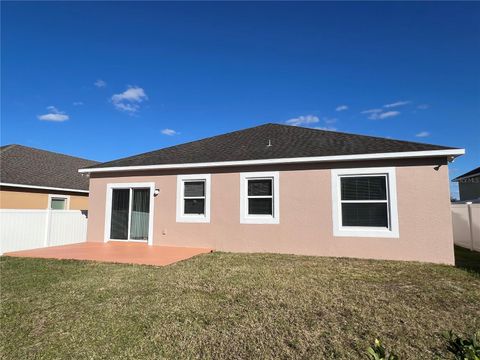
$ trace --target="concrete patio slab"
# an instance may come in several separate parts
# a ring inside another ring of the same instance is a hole
[[[143,243],[113,242],[104,243],[86,242],[76,244],[43,248],[6,253],[5,252],[4,256],[44,258],[63,259],[88,260],[107,262],[152,265],[163,266],[187,259],[197,255],[211,252],[213,249],[203,248],[171,247],[167,246],[149,246]]]

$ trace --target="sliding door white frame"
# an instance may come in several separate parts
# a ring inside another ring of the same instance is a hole
[[[148,239],[147,241],[148,245],[153,245],[153,230],[154,208],[154,199],[155,183],[151,182],[146,182],[142,183],[111,183],[107,184],[106,193],[105,213],[104,236],[104,242],[112,241],[137,242],[146,242],[143,240],[131,240],[130,237],[131,216],[133,200],[133,189],[140,188],[147,188],[150,190],[149,207],[149,220]],[[128,239],[126,240],[111,239],[110,233],[111,231],[112,199],[112,194],[114,189],[130,189],[129,204],[128,227]]]

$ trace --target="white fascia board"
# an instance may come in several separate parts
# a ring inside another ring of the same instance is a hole
[[[465,149],[447,149],[445,150],[415,151],[411,152],[376,153],[370,154],[343,155],[312,157],[285,158],[235,161],[214,162],[174,164],[152,165],[116,167],[92,168],[78,169],[80,173],[112,172],[123,171],[161,170],[162,169],[196,168],[213,167],[243,166],[254,165],[265,165],[278,164],[301,163],[324,162],[349,161],[356,161],[382,159],[415,158],[426,157],[454,156],[455,157],[465,154]]]
[[[474,177],[480,176],[480,171],[479,173],[475,173],[467,176],[464,176],[458,177],[452,180],[453,182],[457,182],[461,180],[468,179]]]
[[[1,186],[15,187],[22,188],[40,189],[45,190],[63,191],[72,192],[83,193],[87,194],[90,192],[87,190],[72,189],[66,188],[46,187],[44,186],[26,185],[22,184],[6,183],[0,183],[0,187]]]

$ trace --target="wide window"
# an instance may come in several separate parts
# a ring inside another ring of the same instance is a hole
[[[204,174],[202,175],[178,175],[177,180],[177,222],[209,222],[210,218],[210,174]]]
[[[279,222],[279,184],[277,171],[267,173],[242,173],[241,176],[241,219],[241,223],[251,223],[266,224]]]
[[[107,188],[107,207],[106,240],[145,241],[152,242],[152,224],[153,198],[154,184],[146,183],[136,183],[134,184],[109,184]]]
[[[366,168],[359,169],[332,170],[332,185],[334,232],[335,236],[347,236],[398,237],[398,226],[396,197],[395,168]]]
[[[340,176],[341,188],[341,198],[342,226],[378,227],[387,228],[389,224],[389,218],[387,190],[387,175],[373,176],[354,176]]]

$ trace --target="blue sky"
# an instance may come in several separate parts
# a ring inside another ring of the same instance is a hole
[[[467,148],[467,154],[450,166],[452,178],[480,164],[480,3],[372,2],[360,3],[218,2],[200,3],[58,2],[46,3],[2,2],[1,125],[1,144],[17,143],[101,161],[109,160],[268,122],[301,124],[314,127]]]

